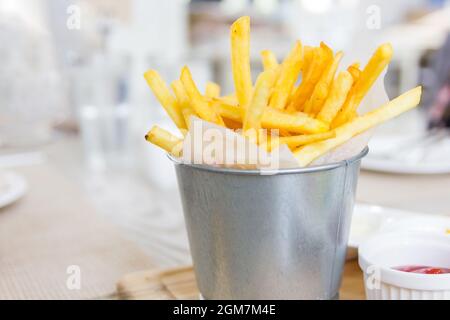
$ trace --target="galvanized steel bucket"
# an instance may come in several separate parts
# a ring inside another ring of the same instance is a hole
[[[367,148],[356,157],[338,163],[315,167],[280,170],[272,175],[262,175],[258,170],[236,170],[197,165],[183,164],[174,159],[194,266],[199,289],[204,299],[337,299],[345,260],[347,244],[361,159],[368,153]]]

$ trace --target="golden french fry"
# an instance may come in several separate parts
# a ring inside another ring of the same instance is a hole
[[[265,109],[264,115],[262,119],[262,127],[269,129],[284,129],[293,133],[302,134],[309,134],[320,133],[328,131],[328,125],[303,113],[299,112],[295,113],[290,113],[278,109],[270,108],[271,107]]]
[[[337,135],[335,131],[327,131],[327,132],[315,134],[303,135],[273,138],[271,140],[272,143],[267,146],[269,152],[274,149],[273,148],[279,145],[286,144],[291,149],[299,148],[298,147],[325,140],[333,138]]]
[[[222,102],[226,104],[237,106],[238,106],[239,103],[235,94],[231,94],[231,95],[224,96],[217,98],[213,98],[213,100],[217,100]]]
[[[288,130],[284,129],[277,129],[278,131],[278,135],[281,137],[287,137],[292,136],[290,132]]]
[[[302,65],[302,75],[304,76],[309,72],[309,68],[311,65],[313,58],[315,48],[310,46],[304,46],[304,61]]]
[[[263,64],[263,67],[265,71],[270,69],[275,68],[279,66],[279,64],[275,55],[272,51],[268,50],[263,50],[261,53],[262,60]]]
[[[297,134],[311,134],[320,133],[328,131],[328,126],[324,123],[305,114],[300,112],[293,113],[269,107],[268,106],[265,110],[261,120],[261,128],[285,130]],[[221,115],[224,118],[230,119],[236,122],[243,122],[244,115],[244,111],[242,108],[226,104],[216,100],[212,104],[217,113]]]
[[[303,48],[304,56],[301,70],[302,80],[306,78],[311,68],[314,55],[315,51],[316,48],[309,46],[304,46]],[[292,88],[290,96],[288,100],[288,105],[286,109],[287,110],[291,112],[295,112],[297,111],[294,104],[292,103],[295,97],[295,94],[300,87],[300,85],[296,87],[295,86]]]
[[[210,107],[208,102],[200,93],[192,78],[189,68],[185,66],[182,70],[180,79],[191,101],[191,103],[196,114],[204,120],[223,126],[225,125],[221,117],[216,113],[214,109]]]
[[[253,96],[248,107],[245,111],[245,115],[243,125],[243,129],[244,135],[248,130],[253,129],[256,133],[261,127],[261,120],[264,114],[265,109],[268,105],[271,92],[271,90],[276,80],[276,69],[269,69],[261,73],[256,82]]]
[[[353,84],[353,78],[351,74],[347,71],[342,71],[338,76],[333,83],[331,87],[330,92],[320,113],[318,114],[317,119],[322,121],[325,123],[330,124],[333,120],[339,111],[342,107],[346,100],[347,96],[351,89]]]
[[[285,109],[287,103],[290,96],[291,92],[300,73],[302,65],[303,59],[303,47],[300,41],[297,41],[294,47],[286,58],[282,63],[281,70],[279,75],[270,100],[270,106],[274,108],[281,109]]]
[[[231,58],[232,70],[236,92],[237,98],[241,107],[246,108],[251,100],[253,87],[251,75],[250,58],[250,17],[244,16],[234,22],[231,27]]]
[[[361,102],[373,85],[377,79],[392,59],[393,51],[391,44],[383,44],[375,52],[367,65],[362,72],[358,80],[355,84],[350,93],[345,104],[333,122],[332,127],[337,127],[348,121],[351,116],[357,109]]]
[[[234,130],[242,129],[242,123],[240,122],[225,118],[223,118],[225,125],[228,128]]]
[[[187,127],[182,114],[181,108],[178,103],[176,99],[172,95],[168,87],[162,78],[157,71],[153,70],[149,70],[143,75],[154,94],[160,103],[164,108],[177,127],[180,129],[186,129]]]
[[[353,78],[353,83],[356,83],[359,79],[361,75],[362,71],[359,68],[360,64],[359,63],[355,63],[351,65],[350,65],[347,70],[352,76]]]
[[[211,100],[211,105],[214,110],[218,114],[223,118],[231,120],[235,122],[243,123],[243,119],[245,115],[245,110],[242,108],[236,105],[229,104],[220,100],[216,99],[212,99],[214,100]]]
[[[196,115],[196,114],[190,102],[189,97],[181,81],[182,80],[176,79],[178,80],[174,80],[171,84],[172,89],[174,92],[182,111],[182,114],[184,118],[186,125],[189,130],[190,127],[190,121],[191,117]]]
[[[205,92],[205,96],[209,98],[216,98],[220,96],[221,89],[219,85],[213,82],[208,82],[206,86]]]
[[[181,155],[183,140],[175,136],[169,132],[155,125],[148,133],[145,137],[146,140],[159,147],[165,150],[171,154],[178,157]]]
[[[312,65],[308,68],[309,70],[299,86],[296,90],[292,98],[291,105],[289,109],[290,111],[296,110],[300,111],[303,110],[304,105],[311,95],[324,70],[326,65],[328,64],[332,57],[329,54],[329,50],[322,46],[315,49],[313,55]]]
[[[334,55],[333,51],[326,43],[322,41],[320,44],[320,47],[324,49],[326,54],[330,59],[330,60],[332,59]]]
[[[310,98],[306,104],[304,110],[305,113],[310,113],[316,116],[320,111],[326,100],[329,94],[330,87],[332,83],[334,78],[340,62],[343,56],[343,52],[338,52],[334,57],[332,62],[326,67]]]
[[[399,115],[417,106],[420,102],[422,91],[422,87],[417,87],[396,98],[385,105],[362,116],[358,117],[352,121],[342,126],[335,129],[336,133],[336,137],[331,139],[315,143],[299,148],[294,154],[298,161],[300,166],[306,166],[321,156],[349,140],[353,137],[365,131]]]

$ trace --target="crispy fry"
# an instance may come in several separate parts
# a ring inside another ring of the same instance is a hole
[[[261,128],[285,130],[297,134],[309,134],[320,133],[328,131],[328,126],[324,123],[305,114],[300,112],[292,113],[269,107],[267,107],[261,120]],[[213,107],[216,111],[219,114],[224,118],[230,119],[237,122],[243,122],[244,112],[240,107],[229,105],[219,101],[213,101]]]
[[[325,69],[310,98],[306,104],[303,112],[314,114],[312,115],[317,115],[320,111],[328,96],[330,88],[334,78],[340,62],[343,56],[343,52],[338,52],[333,59],[333,60]]]
[[[225,124],[227,128],[234,130],[242,129],[242,123],[240,122],[225,118],[223,118]]]
[[[174,92],[182,111],[182,114],[184,118],[187,128],[188,130],[190,127],[190,122],[191,116],[195,116],[196,114],[192,106],[191,105],[189,98],[185,89],[181,81],[182,80],[176,79],[171,84],[172,89]]]
[[[359,63],[355,63],[351,65],[350,65],[347,70],[352,76],[353,78],[353,83],[356,83],[359,79],[361,75],[362,72],[359,67],[360,67],[360,65]]]
[[[191,103],[196,114],[202,118],[203,120],[218,124],[218,125],[225,126],[225,125],[221,117],[217,114],[213,108],[210,108],[208,101],[201,95],[192,78],[192,76],[188,68],[189,67],[184,66],[182,70],[180,79],[191,101]]]
[[[309,70],[302,81],[302,82],[296,90],[292,98],[290,110],[295,110],[302,111],[305,103],[311,95],[324,70],[326,65],[328,64],[332,57],[329,54],[329,50],[323,46],[314,49],[313,58],[311,66],[307,69]]]
[[[154,94],[160,103],[164,108],[177,127],[180,129],[186,129],[187,127],[182,114],[181,108],[176,99],[172,95],[168,87],[157,71],[153,70],[149,70],[143,75]]]
[[[336,128],[336,136],[335,138],[311,144],[298,149],[294,154],[298,161],[300,166],[306,166],[324,154],[349,140],[353,137],[365,131],[399,115],[417,106],[420,102],[422,91],[422,87],[417,87],[400,96],[381,107],[375,110],[357,118],[350,122],[340,127]]]
[[[159,147],[165,150],[175,156],[179,157],[181,153],[182,148],[183,140],[175,136],[169,132],[157,126],[153,126],[153,127],[148,133],[145,137],[146,140]]]
[[[310,46],[304,46],[304,62],[302,65],[302,75],[305,76],[308,72],[312,62],[313,59],[314,49],[316,49]]]
[[[217,98],[213,98],[213,100],[217,100],[222,102],[226,104],[237,106],[238,106],[239,103],[235,94],[231,94],[231,95],[224,96]]]
[[[232,120],[235,122],[243,123],[243,119],[245,114],[244,110],[241,107],[223,102],[223,101],[215,99],[211,100],[211,105],[217,114],[226,119]]]
[[[377,49],[367,65],[364,69],[359,79],[351,91],[342,109],[331,125],[333,128],[337,127],[348,121],[350,117],[357,109],[361,102],[373,85],[382,72],[392,59],[393,51],[391,44],[384,44]]]
[[[248,16],[244,16],[235,21],[231,27],[231,58],[232,70],[236,92],[239,103],[242,108],[247,108],[252,96],[252,83],[250,63],[250,19]]]
[[[287,137],[292,136],[290,132],[288,130],[284,129],[276,129],[274,130],[278,130],[278,135],[281,137]]]
[[[279,64],[275,55],[272,51],[268,50],[263,50],[261,53],[262,60],[264,69],[265,71],[270,69],[275,68],[279,66]]]
[[[325,140],[334,138],[336,135],[336,131],[327,131],[327,132],[315,134],[291,136],[287,137],[273,138],[271,139],[271,143],[268,147],[268,151],[271,151],[275,147],[279,145],[286,144],[291,149],[299,148],[298,147]]]
[[[213,82],[208,82],[206,86],[205,92],[205,96],[209,98],[216,98],[220,96],[221,89],[219,85]]]
[[[269,69],[261,73],[256,82],[254,93],[251,101],[248,107],[245,111],[245,116],[243,126],[244,135],[248,130],[252,129],[257,132],[261,127],[261,120],[264,114],[265,109],[268,104],[272,88],[275,82],[276,78],[276,69]]]
[[[295,113],[291,113],[268,107],[270,108],[266,108],[262,121],[263,128],[274,129],[284,129],[294,133],[307,134],[321,133],[328,131],[328,126],[322,122],[313,118],[312,118],[305,114],[300,112]]]
[[[290,96],[291,92],[300,73],[302,65],[303,59],[303,47],[300,41],[297,41],[294,47],[286,58],[282,63],[281,70],[279,75],[270,100],[270,106],[274,108],[281,109],[285,109],[287,103]]]
[[[351,74],[347,71],[342,71],[338,76],[331,86],[330,92],[328,96],[322,109],[318,115],[317,118],[325,123],[330,124],[333,120],[345,102],[348,94],[352,87],[353,82],[353,78]]]

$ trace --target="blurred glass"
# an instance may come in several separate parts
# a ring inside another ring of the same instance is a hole
[[[2,12],[0,16],[0,139],[0,147],[26,147],[38,145],[49,140],[52,132],[51,125],[62,116],[65,109],[65,88],[56,66],[54,54],[50,39],[43,29],[34,26],[31,22],[13,14]]]
[[[102,54],[94,57],[92,61],[83,66],[76,69],[74,73],[75,99],[78,106],[78,116],[86,162],[89,168],[99,170],[111,168],[117,169],[130,167],[132,160],[130,107],[128,103],[129,81],[127,72],[128,66],[127,59],[119,57],[109,57]]]

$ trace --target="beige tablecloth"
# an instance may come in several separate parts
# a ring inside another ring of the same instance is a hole
[[[29,183],[29,191],[24,198],[12,206],[0,209],[0,299],[56,299],[99,298],[114,294],[116,281],[126,273],[145,269],[153,266],[145,255],[132,243],[124,239],[112,225],[97,215],[78,188],[54,167],[44,164],[37,166],[25,167],[15,170],[24,175]],[[70,290],[66,284],[69,278],[68,266],[79,266],[81,273],[81,289]]]

